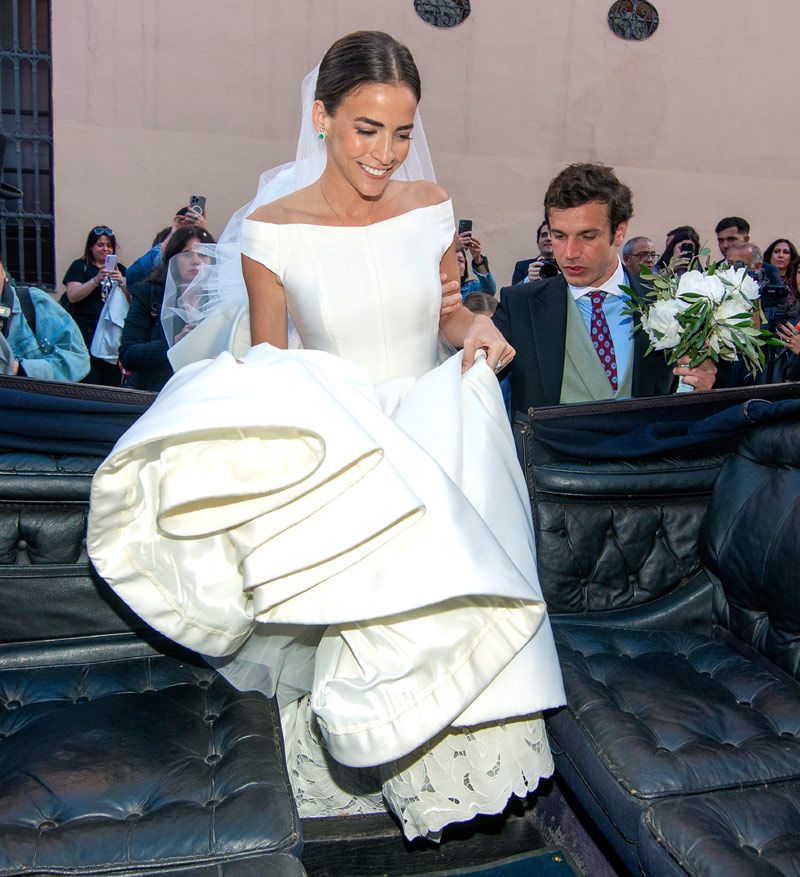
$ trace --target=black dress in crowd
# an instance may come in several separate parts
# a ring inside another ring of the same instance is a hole
[[[140,390],[159,391],[173,374],[167,355],[168,346],[161,322],[161,312],[164,290],[164,283],[146,280],[136,284],[130,291],[131,297],[130,307],[124,326],[119,351],[120,361],[125,369],[131,373],[126,386]]]
[[[81,301],[69,303],[69,310],[81,332],[88,351],[90,350],[92,340],[104,303],[102,291],[99,286]],[[120,386],[122,382],[122,373],[118,365],[95,357],[90,354],[90,371],[81,382],[111,386]],[[63,279],[64,284],[75,282],[83,284],[93,279],[101,269],[97,266],[89,263],[84,259],[77,259],[70,266]],[[118,262],[117,267],[124,277],[126,271],[126,267]]]

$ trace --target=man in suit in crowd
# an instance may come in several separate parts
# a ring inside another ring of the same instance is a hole
[[[539,225],[536,236],[539,253],[537,257],[516,262],[512,278],[512,285],[534,282],[539,280],[542,266],[547,262],[553,263],[553,247],[549,227],[546,220]]]
[[[695,368],[667,366],[663,352],[644,356],[649,342],[643,330],[634,334],[632,317],[624,313],[627,297],[621,285],[641,290],[640,281],[626,272],[618,256],[633,210],[630,189],[618,180],[612,169],[596,164],[570,164],[551,182],[545,197],[545,214],[553,240],[554,255],[563,274],[527,287],[521,285],[503,288],[493,321],[517,352],[515,358],[499,377],[510,374],[513,411],[562,403],[667,394],[673,391],[679,377],[699,391],[712,388],[717,368],[708,360]]]
[[[727,253],[729,248],[735,244],[741,244],[749,242],[750,225],[745,219],[735,216],[722,218],[717,224],[715,228],[719,250],[723,261],[727,259]]]
[[[750,240],[750,223],[742,217],[732,216],[721,219],[717,224],[715,228],[719,248],[722,259],[717,264],[719,265],[726,261],[730,263],[737,260],[728,256],[731,248],[747,244]],[[776,266],[767,263],[762,265],[762,277],[764,285],[775,286],[783,286],[781,276]]]
[[[625,242],[622,252],[622,261],[625,268],[631,275],[638,278],[643,264],[653,272],[659,256],[652,241],[644,236],[636,236]]]

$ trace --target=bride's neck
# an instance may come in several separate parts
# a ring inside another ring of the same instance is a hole
[[[371,198],[364,196],[348,182],[337,178],[325,171],[319,179],[320,196],[326,208],[343,224],[362,225],[369,222],[375,205],[383,195]]]

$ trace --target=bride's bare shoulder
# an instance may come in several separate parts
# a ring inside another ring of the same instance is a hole
[[[402,188],[398,193],[403,202],[404,208],[403,212],[410,210],[442,203],[450,199],[448,193],[437,183],[425,180],[405,182],[396,181],[396,185]]]
[[[246,217],[250,220],[279,225],[287,224],[314,223],[320,221],[320,213],[318,201],[314,196],[311,185],[268,203],[260,206]]]

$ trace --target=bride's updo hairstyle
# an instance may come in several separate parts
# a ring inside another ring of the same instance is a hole
[[[384,32],[376,31],[359,31],[341,38],[330,47],[320,63],[315,95],[315,99],[321,101],[329,115],[334,115],[343,99],[355,89],[368,84],[401,84],[407,86],[419,101],[422,94],[419,73],[409,49]]]

